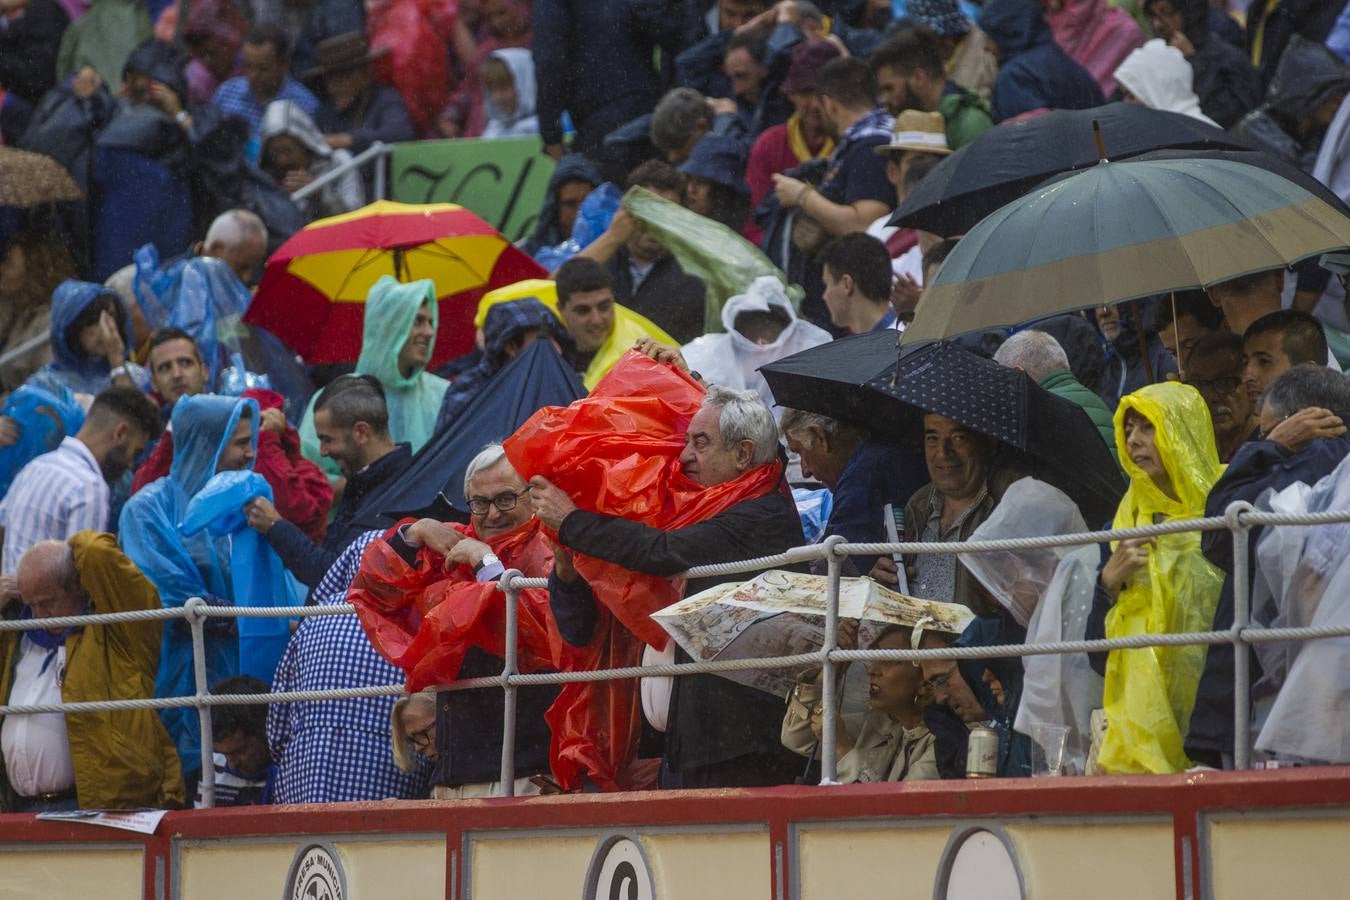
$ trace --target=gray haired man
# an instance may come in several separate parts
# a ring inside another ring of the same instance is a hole
[[[577,646],[589,644],[599,616],[595,595],[571,564],[569,550],[646,574],[671,577],[699,565],[731,562],[776,554],[805,543],[797,513],[781,479],[759,495],[743,500],[699,522],[669,530],[577,508],[570,497],[541,476],[530,481],[538,518],[558,534],[559,549],[550,583],[552,609],[564,639]],[[782,747],[779,737],[783,709],[780,699],[716,676],[698,675],[675,679],[668,713],[661,781],[663,786],[696,788],[789,784],[800,768],[800,759]],[[687,428],[680,463],[684,474],[705,488],[725,484],[775,464],[779,454],[778,432],[772,413],[754,391],[736,391],[713,386]],[[685,594],[691,596],[725,579],[689,579]],[[690,661],[688,656],[677,650],[678,661]]]

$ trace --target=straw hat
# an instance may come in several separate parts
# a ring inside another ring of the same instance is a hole
[[[907,109],[896,118],[890,144],[876,146],[873,151],[879,155],[906,152],[917,152],[947,155],[952,152],[947,142],[945,132],[945,120],[941,113]]]

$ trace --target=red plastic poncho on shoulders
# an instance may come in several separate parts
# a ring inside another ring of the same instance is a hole
[[[635,521],[668,531],[706,520],[740,502],[774,491],[781,478],[781,464],[764,465],[733,481],[705,488],[683,475],[679,462],[688,425],[703,403],[705,389],[682,372],[630,350],[585,398],[565,407],[541,409],[504,443],[507,457],[523,478],[543,475],[568,494],[579,508]],[[566,686],[548,716],[554,732],[554,773],[565,788],[575,785],[583,771],[604,788],[613,789],[623,782],[623,770],[636,746],[640,724],[637,686],[632,680]],[[631,666],[639,664],[642,642],[663,648],[669,638],[649,614],[679,600],[684,590],[683,581],[638,573],[604,561],[579,555],[574,562],[602,608],[586,668]],[[609,719],[610,727],[605,744],[586,741],[596,719]]]
[[[415,130],[421,138],[432,134],[437,118],[450,100],[452,80],[446,34],[453,34],[456,10],[453,4],[431,0],[381,0],[367,4],[367,30],[372,50],[385,53],[375,64],[376,82],[393,86],[402,97]]]
[[[405,670],[409,692],[456,680],[465,652],[474,646],[498,656],[505,656],[505,596],[494,583],[477,583],[469,566],[457,565],[445,570],[443,557],[425,549],[419,552],[415,565],[410,565],[383,539],[369,545],[348,595],[374,648],[390,662]],[[519,667],[522,672],[568,667],[578,653],[563,642],[552,617],[546,588],[521,591],[519,606]],[[552,567],[552,551],[536,518],[517,528],[485,540],[506,568],[516,568],[529,577],[545,577]],[[471,526],[453,525],[461,533],[477,539]]]

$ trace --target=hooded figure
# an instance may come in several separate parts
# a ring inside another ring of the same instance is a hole
[[[129,312],[117,296],[102,285],[68,279],[58,287],[52,297],[50,342],[53,360],[32,377],[34,383],[59,395],[63,387],[75,393],[96,394],[112,385],[113,373],[107,356],[88,352],[82,344],[81,335],[98,326],[104,311],[112,316],[121,338],[124,355],[131,344],[132,324]],[[138,388],[149,391],[150,383],[148,374],[140,367],[127,362],[126,371]]]
[[[387,402],[390,434],[395,442],[409,444],[415,454],[433,436],[436,420],[450,382],[426,371],[426,363],[435,344],[438,319],[438,307],[434,283],[427,278],[403,285],[390,276],[382,276],[372,287],[365,303],[363,345],[353,374],[374,376],[381,382]],[[424,308],[429,310],[432,331],[424,359],[404,375],[400,366],[400,357],[406,345],[417,338],[413,333],[418,313]],[[311,399],[300,428],[303,455],[321,466],[334,479],[338,473],[336,465],[320,455]]]
[[[574,153],[564,156],[558,164],[549,180],[544,201],[532,232],[519,246],[522,251],[533,257],[542,249],[554,247],[571,237],[571,227],[563,228],[560,218],[561,188],[570,183],[587,183],[592,190],[600,185],[604,180],[595,164],[586,156]],[[572,221],[575,222],[575,209],[572,213]]]
[[[758,371],[760,367],[806,349],[828,342],[832,339],[828,332],[798,317],[779,280],[772,276],[761,276],[754,279],[745,292],[731,297],[722,308],[721,317],[725,333],[704,335],[683,346],[682,352],[690,368],[701,373],[707,382],[736,390],[753,389],[772,410],[776,402],[766,381]],[[775,327],[781,328],[776,337],[768,337]]]
[[[1223,472],[1204,400],[1193,387],[1176,382],[1149,385],[1121,399],[1115,418],[1120,461],[1130,481],[1111,527],[1122,529],[1204,517],[1207,495]],[[1110,652],[1106,660],[1103,705],[1109,725],[1099,751],[1098,764],[1106,774],[1180,772],[1191,765],[1182,749],[1206,656],[1205,646],[1172,646]],[[1113,603],[1104,588],[1097,590],[1093,618],[1106,607],[1103,632],[1106,637],[1207,631],[1212,624],[1224,575],[1203,556],[1199,532],[1185,532],[1155,537],[1147,555],[1146,569],[1128,579]],[[1138,414],[1153,427],[1153,456],[1165,471],[1171,485],[1171,496],[1133,459],[1124,425],[1131,414]]]
[[[980,18],[980,25],[999,50],[1000,66],[992,98],[994,120],[999,121],[1040,109],[1084,109],[1102,105],[1105,101],[1101,88],[1089,73],[1060,48],[1037,0],[990,0]]]
[[[1115,89],[1114,69],[1145,40],[1139,25],[1128,12],[1110,4],[1105,0],[1067,0],[1058,12],[1046,15],[1056,41],[1060,47],[1089,72],[1106,96],[1111,95]]]
[[[1068,640],[1083,640],[1094,594],[1100,552],[1095,545],[960,555],[959,560],[1027,633],[1028,643]],[[1016,731],[1031,736],[1039,723],[1066,729],[1065,762],[1069,773],[1083,774],[1090,744],[1089,716],[1102,703],[1102,680],[1082,653],[1023,657],[1024,684],[1015,716]],[[970,535],[972,541],[1026,538],[1086,532],[1087,527],[1077,506],[1069,497],[1050,485],[1028,477],[1012,483],[991,516]]]
[[[1193,89],[1193,69],[1179,50],[1158,39],[1153,39],[1131,53],[1115,71],[1115,78],[1121,88],[1149,108],[1183,114],[1217,127],[1218,123],[1202,112],[1200,101]]]
[[[508,48],[492,51],[481,75],[484,85],[484,110],[488,121],[480,137],[487,138],[531,137],[539,134],[539,125],[536,113],[536,94],[535,69],[531,52],[523,48]]]
[[[1260,104],[1263,89],[1262,78],[1248,56],[1215,29],[1216,12],[1208,0],[1171,0],[1171,6],[1181,15],[1181,31],[1195,50],[1186,58],[1194,73],[1193,84],[1203,112],[1225,129],[1233,126],[1244,116]],[[1232,20],[1218,13],[1219,25],[1233,25]],[[1173,36],[1159,33],[1158,37],[1167,42]],[[1144,7],[1147,12],[1153,4],[1145,1]]]
[[[493,376],[525,348],[533,339],[548,337],[560,346],[570,346],[572,338],[555,314],[536,298],[529,297],[493,305],[487,312],[483,327],[484,351],[481,359],[477,365],[459,375],[445,392],[434,430],[439,433],[446,429],[486,386]]]
[[[1105,345],[1105,357],[1098,387],[1098,394],[1109,410],[1114,411],[1122,396],[1148,384],[1148,368],[1144,364],[1138,329],[1132,309],[1121,305],[1113,308],[1119,314],[1119,330],[1115,337],[1107,339]],[[1176,361],[1154,332],[1147,335],[1146,344],[1154,382],[1163,381],[1178,371]],[[1117,445],[1117,451],[1122,452],[1122,445]]]
[[[189,598],[200,597],[215,605],[231,605],[234,597],[228,538],[212,538],[205,530],[189,538],[179,529],[192,499],[216,473],[242,417],[248,416],[251,426],[251,450],[242,468],[252,468],[252,452],[256,450],[260,411],[256,401],[203,394],[181,398],[173,408],[171,425],[175,440],[175,452],[169,475],[150,484],[127,501],[119,520],[119,533],[123,551],[153,583],[165,608],[183,606]],[[184,621],[170,620],[165,623],[155,692],[158,697],[184,696],[196,693],[190,633]],[[230,620],[214,619],[205,624],[207,684],[238,674],[239,660],[236,630]],[[178,749],[185,774],[199,770],[201,759],[197,712],[191,708],[165,709],[160,714]]]
[[[1260,147],[1311,173],[1314,168],[1321,143],[1336,111],[1329,103],[1350,93],[1350,68],[1324,46],[1294,36],[1289,43],[1261,108],[1247,115],[1234,129],[1235,133],[1252,141]]]
[[[284,182],[291,172],[301,171],[316,179],[350,161],[352,155],[347,150],[330,148],[323,135],[308,114],[295,103],[288,100],[277,100],[267,106],[260,127],[262,166],[278,184],[289,190],[294,189]],[[353,168],[315,193],[297,202],[308,221],[339,215],[360,208],[366,201],[360,173]]]

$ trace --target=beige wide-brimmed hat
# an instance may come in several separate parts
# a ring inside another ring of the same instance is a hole
[[[879,155],[907,152],[921,152],[948,156],[952,151],[947,142],[945,131],[945,119],[941,113],[907,109],[896,118],[890,144],[876,146],[873,151]]]

